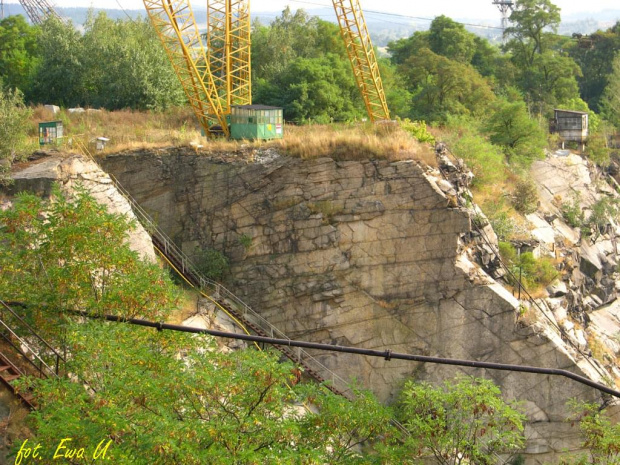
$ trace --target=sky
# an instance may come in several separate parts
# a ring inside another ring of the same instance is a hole
[[[496,6],[492,5],[492,0],[443,0],[431,1],[391,0],[361,0],[362,8],[375,19],[379,16],[370,13],[370,10],[419,17],[433,17],[443,14],[453,18],[473,18],[499,21],[500,15]],[[563,17],[583,12],[583,19],[587,18],[589,12],[599,12],[606,9],[620,9],[620,3],[616,0],[589,0],[585,2],[581,0],[553,0],[553,3],[561,8]],[[251,0],[252,13],[281,11],[287,4],[294,8],[315,9],[324,6],[331,7],[332,3],[328,0]],[[59,7],[81,6],[86,7],[93,6],[97,8],[114,8],[118,9],[120,4],[124,9],[143,9],[143,4],[141,0],[52,0],[53,3]],[[16,0],[4,0],[5,3],[17,3]],[[388,17],[386,21],[397,21]],[[193,5],[199,3],[194,0]],[[202,0],[205,4],[206,0]]]

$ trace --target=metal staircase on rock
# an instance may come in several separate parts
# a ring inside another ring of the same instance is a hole
[[[65,362],[64,357],[45,340],[12,308],[0,299],[0,338],[5,343],[0,349],[0,381],[29,408],[35,408],[35,403],[31,392],[17,389],[14,381],[27,374],[35,373],[40,377],[58,376],[60,367]],[[17,359],[31,368],[28,373],[17,367]]]

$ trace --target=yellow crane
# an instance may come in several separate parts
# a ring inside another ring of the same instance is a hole
[[[190,103],[207,136],[230,135],[227,119],[233,105],[252,105],[251,74],[251,28],[249,0],[207,0],[207,24],[206,45],[203,41],[189,0],[143,0],[150,19],[165,49]],[[333,0],[335,12],[357,84],[364,100],[369,119],[374,122],[389,119],[389,112],[375,54],[359,0]]]

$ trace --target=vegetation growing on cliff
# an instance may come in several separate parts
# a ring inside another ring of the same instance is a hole
[[[10,167],[12,162],[22,160],[26,154],[29,144],[28,145],[27,135],[31,110],[25,106],[23,100],[21,92],[17,89],[13,90],[4,87],[0,78],[0,184],[7,181],[6,173]]]

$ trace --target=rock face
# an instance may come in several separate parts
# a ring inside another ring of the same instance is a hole
[[[308,160],[289,159],[272,153],[260,154],[252,163],[230,156],[204,158],[178,149],[171,151],[125,153],[105,159],[102,167],[116,176],[137,201],[190,256],[200,248],[212,247],[225,253],[231,260],[230,288],[291,338],[400,352],[566,369],[599,380],[601,376],[579,352],[564,343],[560,333],[543,325],[527,326],[518,321],[519,302],[472,262],[472,213],[456,206],[454,193],[437,172],[429,171],[412,162]],[[508,372],[495,372],[317,352],[316,357],[344,378],[354,377],[384,400],[391,401],[406,377],[437,381],[455,376],[459,372],[492,378],[509,398],[523,400],[529,417],[527,463],[550,461],[556,452],[579,447],[578,432],[567,423],[566,401],[574,396],[585,401],[601,401],[596,391],[563,378]]]
[[[78,185],[83,186],[93,197],[96,201],[107,206],[109,212],[126,215],[136,223],[136,228],[130,232],[128,240],[130,247],[142,257],[152,262],[156,260],[155,252],[149,235],[136,219],[128,202],[114,186],[109,176],[99,168],[97,164],[81,155],[73,154],[58,154],[48,155],[40,153],[42,157],[24,168],[14,170],[12,174],[14,182],[8,190],[10,195],[24,190],[47,198],[51,195],[54,183],[58,184],[63,191],[70,193]]]

